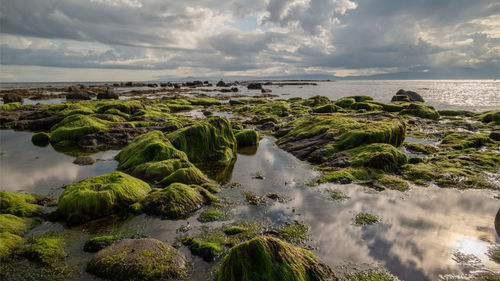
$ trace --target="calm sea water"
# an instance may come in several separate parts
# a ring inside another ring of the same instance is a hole
[[[365,95],[372,96],[375,100],[384,101],[390,101],[393,95],[400,89],[411,90],[417,92],[424,98],[426,102],[434,106],[439,110],[446,109],[457,109],[475,111],[485,111],[489,110],[500,109],[500,81],[486,80],[356,80],[348,81],[341,80],[332,82],[318,82],[316,86],[278,86],[274,85],[265,87],[270,89],[282,98],[299,97],[309,97],[317,95],[323,95],[335,100],[345,96],[358,95]],[[77,82],[69,83],[0,83],[0,89],[27,88],[41,88],[49,86],[56,87],[65,87],[77,84]],[[250,90],[240,86],[240,93],[255,94],[260,94],[260,91]],[[88,85],[102,85],[106,83],[80,83]],[[28,99],[27,103],[35,103],[41,101],[29,101]],[[211,92],[207,94],[216,94],[220,92]],[[143,89],[149,89],[144,86]],[[128,88],[122,88],[124,91]]]

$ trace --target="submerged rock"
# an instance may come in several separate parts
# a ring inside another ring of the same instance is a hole
[[[148,238],[142,239],[124,239],[96,253],[87,266],[87,271],[96,275],[102,278],[114,280],[155,280],[176,279],[184,277],[187,270],[185,257],[175,249],[169,245],[156,239]]]
[[[175,148],[185,152],[190,161],[194,163],[201,162],[212,162],[225,163],[230,162],[236,155],[236,141],[229,121],[224,118],[212,118],[205,122],[180,129],[168,135],[168,138]]]
[[[237,143],[238,147],[242,147],[255,145],[258,144],[259,140],[259,136],[257,132],[255,130],[247,129],[248,130],[243,130],[236,133],[235,136]]]
[[[259,281],[288,280],[292,281],[307,280],[338,280],[333,271],[313,254],[306,250],[295,247],[287,243],[275,238],[264,236],[260,236],[248,241],[240,244],[232,248],[221,264],[218,274],[218,281],[240,280],[245,281]]]
[[[81,165],[91,165],[95,163],[96,161],[93,157],[89,156],[78,156],[73,162],[74,164]]]
[[[128,206],[143,199],[151,189],[147,183],[135,178],[121,172],[115,172],[108,174],[89,178],[80,182],[69,185],[61,195],[58,202],[57,215],[65,220],[68,224],[73,225],[79,224],[97,218],[102,217],[127,209]]]

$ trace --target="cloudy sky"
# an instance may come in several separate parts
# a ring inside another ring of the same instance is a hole
[[[415,0],[411,1],[391,0],[166,0],[0,0],[0,81],[110,81],[172,79],[183,77],[302,77],[307,78],[322,77],[435,78],[485,78],[500,78],[500,0]]]

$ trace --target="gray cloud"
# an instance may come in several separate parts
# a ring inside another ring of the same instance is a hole
[[[459,74],[486,77],[498,77],[498,65],[500,61],[500,23],[500,2],[492,0],[399,1],[395,0],[366,1],[344,0],[317,0],[305,1],[293,0],[223,1],[97,0],[84,1],[70,0],[2,1],[0,8],[0,34],[4,39],[0,48],[0,64],[8,65],[141,70],[157,70],[174,71],[181,68],[191,70],[193,75],[201,75],[207,72],[221,74],[258,75],[307,74],[310,68],[315,73],[330,73],[348,70],[359,75],[367,73],[437,73],[454,77]]]

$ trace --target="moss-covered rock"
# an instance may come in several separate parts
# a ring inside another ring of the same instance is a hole
[[[31,225],[31,221],[29,219],[25,219],[14,215],[8,214],[0,214],[0,233],[6,232],[14,234],[21,234],[27,231],[30,225]]]
[[[52,264],[57,262],[66,256],[65,250],[64,252],[65,243],[62,237],[56,236],[50,236],[48,237],[41,237],[37,239],[28,247],[24,253],[25,256],[30,259],[45,264]]]
[[[320,177],[319,182],[322,183],[328,182],[341,183],[349,183],[355,181],[359,181],[371,179],[369,173],[364,169],[360,169],[346,168],[348,169],[343,169],[327,173]]]
[[[486,112],[481,115],[480,114],[479,120],[484,123],[489,123],[500,124],[500,110],[495,110],[497,111],[490,111]]]
[[[378,169],[386,171],[394,171],[403,165],[407,163],[407,156],[403,153],[398,150],[393,146],[388,144],[376,143],[361,146],[345,151],[349,155],[349,159],[353,167],[366,167]]]
[[[390,189],[401,191],[406,191],[410,188],[407,182],[399,178],[392,176],[388,175],[384,175],[383,177],[378,180],[378,183],[384,187]]]
[[[113,100],[99,101],[95,108],[97,108],[96,113],[105,113],[111,109],[118,110],[120,113],[116,111],[110,111],[109,114],[121,115],[122,112],[128,115],[131,115],[137,112],[137,111],[145,109],[144,105],[138,100],[131,99],[127,100]]]
[[[313,280],[338,280],[330,268],[309,251],[295,247],[287,243],[275,238],[263,236],[259,236],[249,241],[240,244],[232,248],[228,255],[225,257],[220,267],[217,280],[222,281],[250,280],[255,281],[264,280],[268,281],[277,280],[288,280],[292,281]]]
[[[22,247],[24,243],[24,239],[21,236],[7,232],[0,232],[0,262],[5,259],[6,259],[16,251]]]
[[[133,169],[131,174],[136,177],[144,179],[148,181],[158,182],[169,176],[173,173],[179,169],[184,168],[191,168],[195,166],[188,161],[183,159],[169,159],[167,160],[151,162],[147,162],[138,166]]]
[[[400,112],[401,115],[410,115],[422,118],[437,120],[439,118],[439,114],[432,106],[423,104],[421,103],[412,103],[405,109]]]
[[[38,132],[33,135],[31,140],[33,144],[37,145],[38,146],[45,146],[49,144],[50,140],[50,134],[43,132]]]
[[[310,107],[316,107],[328,104],[331,102],[329,98],[325,96],[321,96],[317,95],[319,96],[313,96],[313,97],[302,100],[303,99],[297,100],[289,99],[288,102],[300,101],[301,104]]]
[[[266,103],[256,105],[254,109],[253,108],[253,113],[259,115],[273,115],[282,117],[286,116],[290,113],[291,109],[289,104],[285,101],[279,100],[273,100]]]
[[[336,101],[335,102],[334,104],[342,108],[350,108],[352,104],[356,103],[356,100],[353,98],[348,97],[346,98],[342,98]]]
[[[94,237],[90,239],[85,243],[84,247],[84,251],[89,252],[97,252],[111,245],[115,242],[121,239],[123,239],[123,237],[119,235],[107,235],[105,236],[100,236]]]
[[[403,173],[402,171],[403,178],[411,181],[419,185],[423,185],[431,181],[437,177],[437,172],[436,168],[428,164],[421,163],[417,164],[410,164],[403,166]]]
[[[126,147],[115,156],[115,159],[119,162],[118,169],[124,170],[133,169],[144,163],[151,162],[173,159],[177,159],[187,161],[187,157],[185,153],[176,149],[164,135],[161,131],[153,131],[137,137]]]
[[[246,228],[242,226],[231,226],[226,228],[222,231],[227,235],[231,235],[230,236],[245,232],[246,230],[247,232],[247,228]]]
[[[337,112],[341,110],[341,107],[338,106],[334,104],[324,104],[326,105],[321,105],[313,108],[312,111],[315,113],[332,113]]]
[[[168,176],[162,179],[158,185],[165,186],[169,185],[173,183],[181,183],[189,185],[193,184],[200,185],[205,183],[209,183],[210,181],[199,169],[193,166],[194,167],[182,168],[178,169]]]
[[[180,150],[185,152],[191,162],[229,162],[236,156],[236,141],[229,121],[224,118],[210,118],[207,122],[190,126],[176,131],[168,135],[168,138],[175,147]]]
[[[246,129],[248,130],[243,130],[236,133],[235,136],[237,143],[238,147],[242,147],[255,145],[258,144],[259,140],[259,136],[257,132],[256,131],[251,129]]]
[[[440,110],[437,112],[441,115],[439,116],[473,116],[474,114],[473,112],[464,110]]]
[[[210,222],[215,221],[224,220],[228,217],[225,213],[220,211],[220,210],[213,208],[212,209],[208,209],[204,211],[199,215],[198,220],[201,222]]]
[[[175,249],[169,245],[158,240],[149,238],[150,239],[124,239],[96,253],[87,266],[87,271],[105,279],[116,280],[165,280],[181,278],[185,276],[187,270],[185,257]]]
[[[349,107],[356,110],[357,110],[375,111],[376,110],[383,110],[383,106],[377,104],[365,102],[356,102]]]
[[[144,207],[142,208],[147,214],[160,216],[165,218],[174,219],[185,218],[193,212],[201,208],[205,204],[209,204],[214,198],[210,196],[209,192],[198,186],[190,186],[179,183],[174,183],[163,189],[154,190],[146,197],[142,203]]]
[[[108,129],[107,125],[109,122],[89,116],[85,115],[78,115],[67,116],[66,118],[57,124],[52,127],[50,132],[51,138],[51,142],[60,145],[67,145],[76,144],[79,138],[85,135]]]
[[[20,102],[11,102],[13,103],[9,103],[0,105],[0,110],[8,110],[15,109],[23,106],[22,105]]]
[[[218,99],[214,98],[210,98],[208,97],[206,98],[190,98],[188,101],[193,105],[209,106],[216,105],[221,105],[221,103]]]
[[[22,217],[28,217],[41,214],[42,206],[35,204],[36,200],[35,196],[28,194],[18,193],[14,192],[0,191],[0,213],[10,214]]]
[[[457,150],[462,150],[468,148],[478,148],[486,144],[488,140],[488,135],[479,134],[468,136],[461,133],[454,132],[446,135],[441,141],[440,147],[450,147]]]
[[[182,243],[190,248],[191,252],[195,255],[202,257],[205,261],[209,262],[214,260],[218,256],[222,253],[223,249],[221,246],[216,243],[209,242],[201,240],[197,238],[190,237],[186,237],[182,239]]]
[[[370,225],[378,223],[380,220],[381,219],[377,216],[369,213],[361,212],[356,215],[354,219],[354,223],[357,225]]]
[[[72,225],[81,223],[127,209],[129,205],[139,201],[143,199],[151,189],[147,183],[135,178],[121,172],[114,172],[109,174],[93,177],[80,182],[69,185],[60,196],[58,203],[57,214],[62,218]]]
[[[435,147],[431,145],[413,142],[406,142],[405,141],[404,146],[409,151],[413,153],[419,154],[430,155],[438,152],[438,149]]]

